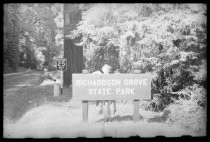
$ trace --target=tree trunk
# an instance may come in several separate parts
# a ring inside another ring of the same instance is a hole
[[[64,37],[64,58],[67,58],[67,71],[64,72],[64,85],[68,87],[68,86],[72,84],[72,73],[82,73],[83,65],[83,47],[81,46],[76,46],[74,43],[78,42],[80,38],[72,39]],[[70,32],[71,31],[76,29],[76,26],[81,19],[81,12],[78,7],[78,4],[64,4],[64,36],[68,35]]]

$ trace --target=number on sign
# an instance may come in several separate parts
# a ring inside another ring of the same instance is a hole
[[[62,67],[62,61],[58,61],[58,66],[59,68]]]
[[[64,60],[63,62],[62,60],[62,66],[64,69],[65,64]]]
[[[57,63],[57,69],[60,70],[66,70],[66,60],[58,60]]]

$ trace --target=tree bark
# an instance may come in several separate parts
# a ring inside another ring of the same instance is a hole
[[[77,46],[74,44],[80,40],[80,36],[79,38],[72,39],[64,37],[64,58],[67,58],[67,71],[64,71],[64,85],[68,87],[68,86],[72,84],[72,73],[82,73],[83,65],[83,47],[81,46]],[[71,31],[76,29],[76,26],[81,19],[81,12],[78,6],[78,4],[64,4],[64,36],[68,35],[70,32]]]

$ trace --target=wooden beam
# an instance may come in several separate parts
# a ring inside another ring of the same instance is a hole
[[[82,118],[83,122],[87,122],[88,120],[88,101],[87,100],[83,100],[82,103]]]
[[[88,101],[87,100],[83,100],[82,103],[82,118],[83,122],[87,122],[88,120]],[[83,75],[84,74],[87,74],[89,72],[86,70],[82,70]]]
[[[134,117],[133,115],[134,122],[140,121],[139,120],[140,115],[139,112],[139,100],[134,100]]]
[[[139,100],[134,100],[134,117],[133,115],[134,122],[140,121],[139,120],[140,115],[139,112]],[[134,70],[134,74],[139,74],[140,72],[140,70]]]

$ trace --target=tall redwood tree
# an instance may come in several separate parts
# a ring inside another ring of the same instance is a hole
[[[65,4],[64,7],[64,47],[64,58],[67,58],[67,71],[64,72],[64,85],[67,86],[71,85],[72,83],[72,73],[81,73],[83,68],[83,47],[81,46],[77,46],[73,43],[77,43],[79,39],[79,37],[74,39],[69,39],[71,38],[66,37],[71,31],[76,29],[76,26],[81,19],[81,12],[78,4]]]

